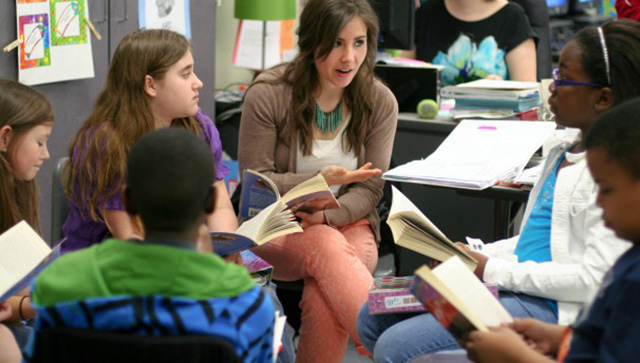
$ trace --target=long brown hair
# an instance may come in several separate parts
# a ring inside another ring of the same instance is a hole
[[[70,147],[69,177],[65,184],[67,194],[71,201],[79,206],[83,215],[88,214],[95,221],[102,220],[97,212],[107,199],[120,191],[125,180],[126,156],[135,142],[145,133],[154,130],[155,126],[150,99],[144,90],[144,82],[147,75],[158,80],[162,79],[170,67],[181,59],[190,49],[190,44],[183,35],[167,30],[140,30],[125,36],[119,44],[113,56],[107,77],[106,86],[97,99],[93,112],[76,135]],[[200,127],[193,117],[186,117],[172,120],[172,126],[182,127],[197,134],[201,133]]]
[[[11,126],[13,135],[6,152],[0,152],[0,233],[4,232],[19,221],[24,219],[35,229],[39,231],[38,196],[36,179],[28,181],[16,180],[10,161],[10,155],[16,151],[11,148],[20,142],[21,137],[34,127],[54,121],[54,115],[52,107],[48,100],[38,91],[14,81],[6,80],[0,80],[0,127]]]
[[[290,123],[299,136],[303,154],[308,155],[312,152],[313,138],[314,103],[313,92],[319,84],[318,75],[314,61],[316,56],[321,59],[328,56],[333,49],[340,32],[354,17],[361,17],[367,28],[367,55],[354,79],[344,91],[344,99],[351,112],[351,121],[347,126],[344,136],[346,141],[345,150],[358,154],[361,150],[370,127],[374,104],[373,82],[375,78],[373,71],[377,49],[378,19],[368,0],[309,0],[305,6],[300,19],[300,25],[297,31],[299,52],[293,61],[287,65],[283,74],[277,82],[284,82],[292,87],[291,105],[289,112]]]

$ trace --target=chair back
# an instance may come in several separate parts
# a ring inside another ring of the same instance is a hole
[[[54,244],[62,238],[62,225],[66,220],[70,209],[68,204],[68,200],[64,190],[63,182],[66,178],[66,175],[63,176],[64,169],[69,161],[69,157],[64,157],[59,159],[54,169],[52,181],[52,216],[51,243]]]
[[[548,8],[545,0],[510,0],[520,5],[523,9],[529,20],[530,25],[537,36],[536,49],[537,80],[551,78],[552,66],[552,61],[549,18]]]
[[[232,345],[224,339],[212,336],[152,336],[64,327],[53,327],[37,331],[33,356],[31,361],[38,363],[76,363],[148,362],[160,363],[187,362],[212,362],[231,363],[240,362]]]

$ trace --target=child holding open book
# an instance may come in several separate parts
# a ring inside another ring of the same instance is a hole
[[[295,212],[305,232],[278,238],[253,250],[274,266],[274,278],[289,281],[304,279],[304,289],[301,302],[302,314],[297,359],[302,362],[342,362],[349,336],[359,345],[355,329],[358,309],[367,298],[367,291],[373,280],[372,273],[377,263],[377,240],[379,220],[376,207],[383,193],[380,175],[389,165],[397,120],[397,102],[388,88],[375,78],[373,71],[377,45],[378,18],[367,0],[310,0],[304,6],[298,31],[300,52],[291,63],[262,73],[247,92],[244,103],[240,132],[239,164],[241,170],[252,169],[269,177],[277,186],[281,195],[320,172],[337,195],[340,208],[312,213]]]
[[[35,178],[42,165],[49,157],[47,141],[51,133],[54,121],[54,114],[50,103],[44,96],[32,88],[11,80],[0,80],[0,234],[22,220],[26,220],[34,229],[39,230],[37,182]],[[30,305],[30,297],[26,291],[19,296],[10,297],[6,302],[0,301],[0,321],[11,321],[10,326],[21,346],[25,343],[28,330],[22,324],[22,320],[30,320],[35,315]],[[6,327],[0,324],[0,358],[6,351],[6,357],[11,356],[11,346],[15,346],[15,341],[6,332]]]
[[[552,362],[546,355],[554,355],[561,352],[558,360],[568,362],[626,362],[637,361],[640,354],[640,311],[637,307],[640,302],[640,125],[637,119],[640,112],[640,99],[634,99],[606,113],[594,124],[585,140],[589,170],[599,188],[597,203],[603,210],[602,217],[606,226],[612,229],[619,238],[630,241],[634,246],[623,254],[607,274],[593,303],[584,309],[578,319],[571,327],[547,324],[533,319],[518,320],[510,327],[495,328],[489,332],[472,332],[464,345],[473,360],[481,362]],[[563,345],[569,348],[568,353],[562,351]]]
[[[126,153],[139,138],[152,130],[170,127],[185,129],[204,139],[213,154],[213,162],[210,168],[217,170],[212,181],[215,194],[213,212],[208,216],[207,225],[212,232],[234,232],[238,227],[236,217],[224,181],[229,169],[222,163],[222,146],[219,133],[211,119],[199,107],[199,90],[204,86],[195,73],[195,66],[190,44],[184,36],[169,30],[150,29],[137,31],[123,37],[112,58],[105,86],[96,103],[93,112],[79,131],[70,148],[69,178],[66,184],[66,191],[70,201],[70,213],[62,228],[67,240],[62,248],[63,252],[84,248],[100,242],[111,237],[122,239],[143,239],[144,233],[139,222],[126,213],[122,197],[122,191],[126,177],[125,164]],[[286,355],[293,356],[293,346],[290,339],[284,339]],[[266,287],[265,292],[279,305],[272,288]],[[235,256],[230,256],[227,260],[236,260]],[[161,184],[165,180],[161,178],[157,181]]]
[[[479,263],[475,271],[477,276],[486,282],[496,284],[502,288],[500,302],[513,317],[532,317],[550,323],[570,324],[574,321],[581,307],[593,297],[605,273],[629,245],[615,238],[612,232],[606,228],[600,217],[601,211],[595,204],[596,185],[587,170],[583,142],[579,141],[561,145],[550,152],[540,179],[530,194],[521,232],[518,236],[486,245],[481,253],[468,251]],[[559,125],[579,129],[584,136],[598,116],[615,105],[640,94],[640,24],[628,21],[615,21],[598,28],[587,28],[577,33],[562,51],[559,70],[555,71],[549,103]],[[371,316],[365,304],[359,316],[359,333],[367,348],[373,351],[377,362],[404,362],[418,355],[460,348],[456,341],[430,314],[411,315]],[[501,258],[501,255],[517,255],[517,261]]]

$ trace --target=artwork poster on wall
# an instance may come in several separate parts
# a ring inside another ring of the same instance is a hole
[[[91,38],[88,25],[85,19],[89,16],[88,11],[87,0],[16,0],[17,34],[21,42],[18,52],[19,81],[28,85],[34,85],[94,77],[94,69],[92,53]]]
[[[190,0],[139,0],[139,17],[138,21],[140,29],[144,28],[149,29],[165,29],[174,31],[184,35],[187,39],[191,39],[190,8]]]

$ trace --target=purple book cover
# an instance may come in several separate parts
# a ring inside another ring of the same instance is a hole
[[[374,283],[369,292],[369,310],[371,315],[390,313],[403,313],[427,311],[426,309],[411,293],[410,288],[413,282],[413,276],[407,276],[405,277],[379,277],[374,279]]]
[[[251,251],[249,250],[245,250],[240,252],[244,265],[252,276],[254,280],[257,284],[261,286],[271,281],[273,270],[273,266],[268,263]]]
[[[374,283],[369,291],[369,311],[371,315],[394,313],[407,313],[427,311],[426,307],[417,299],[411,291],[411,287],[414,280],[414,276],[406,276],[402,277],[378,277],[374,279]],[[498,290],[496,285],[485,284],[491,293],[498,299]]]

